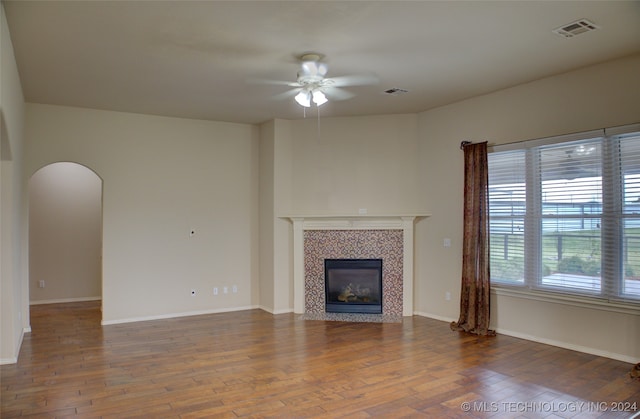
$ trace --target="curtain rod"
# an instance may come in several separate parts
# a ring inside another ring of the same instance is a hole
[[[472,141],[462,141],[460,144],[460,149],[463,150],[465,146],[472,144],[473,144]]]

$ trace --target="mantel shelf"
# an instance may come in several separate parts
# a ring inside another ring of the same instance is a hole
[[[363,219],[394,219],[413,218],[417,219],[430,217],[431,213],[404,213],[402,214],[306,214],[286,215],[280,216],[277,218],[295,220],[340,220]]]

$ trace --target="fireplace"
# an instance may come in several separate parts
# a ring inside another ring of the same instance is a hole
[[[325,312],[354,313],[382,313],[382,259],[325,259],[325,293],[326,299]]]
[[[386,215],[361,215],[355,216],[333,215],[322,215],[286,216],[293,224],[293,297],[294,313],[301,314],[309,313],[318,314],[326,312],[324,260],[342,258],[381,258],[383,262],[383,272],[382,283],[383,287],[382,314],[390,316],[410,316],[414,315],[413,306],[414,223],[418,219],[430,216],[426,214]]]

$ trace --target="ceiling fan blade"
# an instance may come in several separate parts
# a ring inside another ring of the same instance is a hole
[[[327,96],[332,100],[340,101],[349,99],[355,96],[356,95],[344,89],[336,87],[331,87],[326,90],[326,92]]]
[[[333,77],[329,78],[333,83],[333,86],[339,87],[350,86],[371,85],[379,83],[379,78],[372,74],[363,74],[359,75],[353,75]]]
[[[301,85],[297,82],[286,81],[280,80],[258,79],[250,79],[246,81],[251,84],[268,85],[286,86],[295,87],[301,87]]]
[[[295,89],[290,89],[284,92],[277,94],[272,97],[275,100],[283,100],[292,98],[302,89],[298,88],[293,88]]]

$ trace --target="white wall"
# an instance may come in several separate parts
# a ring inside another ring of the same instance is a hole
[[[292,244],[293,230],[290,220],[282,218],[283,215],[289,215],[293,206],[293,195],[292,184],[297,175],[293,170],[295,158],[293,154],[293,144],[299,140],[292,135],[292,121],[276,120],[273,163],[274,169],[274,189],[273,193],[274,209],[274,260],[273,264],[274,270],[274,313],[291,312],[293,308],[293,248]]]
[[[296,214],[358,214],[360,209],[367,209],[368,214],[398,214],[416,211],[424,213],[426,198],[421,192],[422,188],[418,183],[418,167],[421,163],[417,154],[418,145],[417,115],[411,114],[341,118],[321,118],[319,131],[317,119],[313,118],[291,122],[293,173],[292,179],[293,201],[292,212]]]
[[[259,155],[259,200],[260,210],[259,215],[260,265],[260,279],[258,288],[260,307],[265,310],[273,313],[275,309],[274,292],[274,232],[275,218],[274,195],[274,177],[275,169],[274,164],[275,142],[275,120],[261,125]]]
[[[74,161],[89,168],[103,178],[103,323],[109,323],[247,308],[257,305],[256,296],[258,256],[257,224],[258,220],[258,129],[248,125],[159,117],[28,103],[26,115],[26,176],[30,176],[45,165],[60,161]],[[213,296],[213,287],[219,287],[219,295]],[[228,287],[228,294],[223,294],[223,287]],[[191,289],[196,289],[196,296],[191,296]],[[231,292],[235,284],[239,292]]]
[[[491,145],[640,122],[640,54],[627,58],[544,79],[425,112],[420,114],[419,147],[421,190],[428,199],[427,206],[432,215],[427,221],[419,224],[416,233],[416,310],[422,314],[445,320],[457,320],[459,312],[459,295],[460,289],[463,191],[463,156],[458,146],[462,140],[487,141]],[[494,296],[492,311],[493,327],[501,332],[633,362],[640,362],[640,310],[627,314],[500,295]],[[451,248],[443,247],[443,238],[451,238]],[[445,299],[445,292],[452,292],[451,301]]]
[[[4,6],[0,3],[0,138],[1,142],[0,175],[0,269],[0,363],[16,362],[24,331],[29,331],[29,317],[26,284],[22,279],[26,277],[25,252],[24,247],[27,241],[23,239],[26,233],[25,200],[22,181],[23,153],[24,100],[4,10]]]
[[[281,217],[290,214],[292,203],[292,152],[291,121],[275,120],[262,125],[260,143],[260,252],[260,307],[274,314],[292,311],[293,301],[292,253],[291,243],[292,228],[288,220]]]
[[[101,299],[102,249],[102,181],[95,173],[81,165],[69,162],[60,162],[46,166],[36,172],[29,181],[29,292],[31,304]],[[40,287],[40,281],[44,281],[44,287]]]

